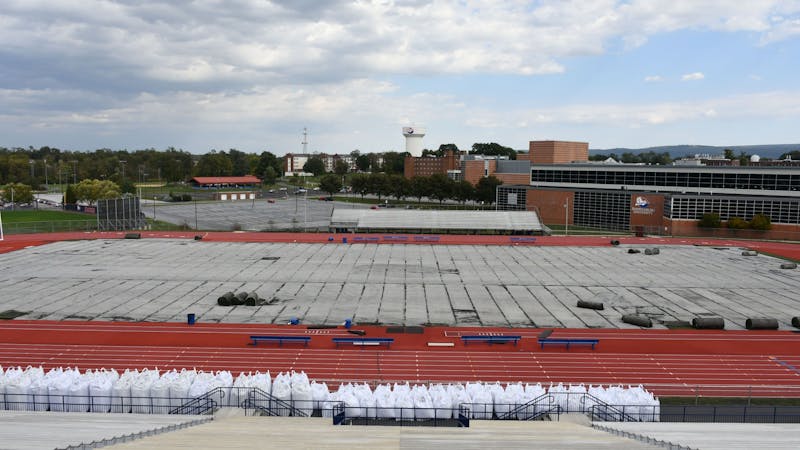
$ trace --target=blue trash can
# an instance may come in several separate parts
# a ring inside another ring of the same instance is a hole
[[[293,325],[298,325],[299,323],[299,319],[295,318],[297,317],[292,317],[290,320],[290,324]]]
[[[350,319],[346,319],[344,323],[344,325],[346,329],[350,329],[352,326],[352,320]]]
[[[345,237],[342,238],[342,243],[346,244],[347,242],[347,238]]]
[[[194,325],[196,321],[196,317],[194,313],[191,313],[187,314],[187,321],[188,325]]]

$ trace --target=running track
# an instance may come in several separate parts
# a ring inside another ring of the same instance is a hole
[[[9,366],[78,367],[82,369],[110,368],[228,370],[235,374],[258,370],[271,372],[304,371],[313,379],[335,385],[341,382],[444,382],[459,381],[609,384],[643,384],[657,395],[694,395],[698,387],[703,395],[730,396],[800,396],[800,335],[789,332],[721,332],[613,330],[555,330],[552,337],[597,337],[602,341],[595,351],[585,348],[541,350],[535,343],[539,330],[520,330],[473,328],[426,328],[423,334],[385,334],[385,327],[363,327],[369,336],[393,336],[397,344],[388,350],[369,348],[335,348],[331,341],[333,336],[352,336],[343,329],[310,330],[303,327],[230,324],[203,324],[59,322],[12,321],[0,324],[0,365]],[[253,334],[309,335],[313,338],[308,348],[291,343],[282,348],[273,344],[248,346],[248,335]],[[478,331],[489,334],[519,334],[524,336],[520,345],[461,344],[459,335],[474,334]],[[427,342],[452,342],[454,347],[432,350],[427,348]],[[773,354],[762,354],[766,348],[775,350]]]

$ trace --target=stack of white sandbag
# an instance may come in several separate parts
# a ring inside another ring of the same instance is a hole
[[[44,375],[43,370],[39,367],[33,367],[29,366],[23,370],[21,367],[13,368],[8,368],[4,373],[0,367],[0,396],[5,397],[0,400],[0,406],[4,404],[3,408],[8,410],[29,411],[35,409],[35,398],[33,394],[33,388]]]
[[[99,412],[106,413],[111,411],[113,385],[119,379],[119,375],[117,371],[113,369],[109,370],[103,368],[95,371],[87,371],[84,375],[88,377],[88,392],[91,400],[90,409],[91,412]]]

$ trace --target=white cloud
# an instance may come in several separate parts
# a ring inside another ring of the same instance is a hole
[[[4,91],[0,91],[0,132],[32,124],[83,133],[93,124],[102,125],[104,133],[116,130],[144,130],[167,133],[172,126],[189,134],[196,126],[247,135],[255,142],[267,122],[276,130],[287,123],[328,123],[352,129],[357,122],[398,124],[404,116],[421,121],[448,120],[477,127],[502,127],[506,124],[577,123],[596,120],[593,111],[575,107],[522,114],[510,121],[500,113],[472,108],[461,99],[427,93],[423,82],[401,87],[399,78],[497,75],[552,75],[568,71],[567,62],[577,57],[601,55],[621,45],[627,50],[643,46],[655,35],[684,30],[744,32],[764,46],[800,35],[800,2],[775,0],[736,3],[729,0],[521,0],[449,1],[393,0],[352,2],[344,0],[197,0],[190,2],[126,2],[107,0],[5,0],[0,11],[0,59]],[[685,115],[686,107],[633,107],[634,113],[601,105],[611,120],[637,118],[638,123],[667,123]],[[723,109],[707,104],[698,114],[713,110],[724,116]],[[648,75],[644,82],[664,81],[661,75]],[[703,79],[702,73],[684,75],[683,80]]]
[[[704,74],[700,72],[692,72],[694,73],[684,74],[681,78],[682,81],[690,81],[701,80],[705,78]]]

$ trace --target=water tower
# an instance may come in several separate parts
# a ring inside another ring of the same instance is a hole
[[[421,157],[423,149],[423,138],[426,132],[425,128],[419,127],[403,127],[402,130],[406,140],[406,150],[412,157]]]

